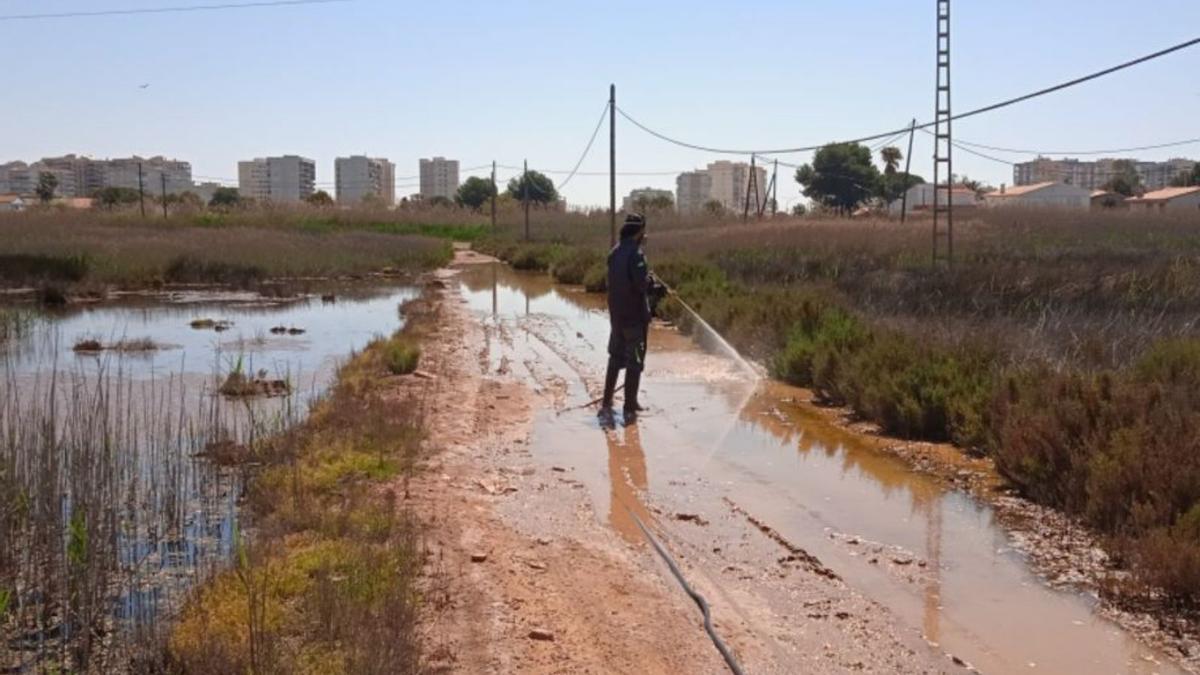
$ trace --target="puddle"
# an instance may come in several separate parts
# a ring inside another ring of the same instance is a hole
[[[38,551],[0,552],[0,591],[10,582],[17,587],[13,608],[29,619],[44,597],[53,603],[63,587],[54,571],[43,572],[38,556],[61,556],[62,539],[88,542],[86,561],[97,591],[100,614],[113,616],[124,637],[112,639],[113,646],[150,644],[160,618],[173,612],[195,582],[229,559],[235,547],[242,471],[219,467],[200,457],[211,441],[240,443],[297,422],[334,379],[338,364],[377,335],[389,335],[403,324],[398,305],[420,293],[408,286],[349,289],[333,298],[309,297],[282,302],[247,294],[187,293],[165,296],[126,295],[112,302],[43,313],[29,330],[0,346],[0,483],[33,498],[41,511],[3,531],[17,541],[36,540],[46,545]],[[221,377],[239,363],[247,373],[264,372],[291,384],[288,396],[231,400],[213,394]],[[32,668],[42,657],[53,658],[60,633],[69,637],[73,625],[28,628],[22,646],[7,655],[0,646],[0,667]],[[147,337],[164,348],[145,352],[81,354],[72,349],[77,340],[90,336],[105,344]],[[193,328],[193,320],[208,318],[229,323],[226,331]],[[57,440],[45,440],[38,428],[55,428]],[[274,327],[301,329],[280,334]]]
[[[725,499],[815,556],[857,590],[887,607],[915,633],[986,672],[1111,673],[1181,673],[1164,654],[1145,647],[1115,624],[1094,613],[1094,597],[1051,589],[1031,572],[988,506],[910,469],[899,459],[878,451],[870,442],[830,424],[814,410],[794,403],[797,391],[776,383],[750,384],[735,364],[703,353],[687,337],[660,327],[651,333],[643,402],[651,409],[636,425],[606,433],[597,426],[593,409],[538,414],[531,445],[536,460],[548,466],[570,464],[573,478],[583,481],[598,515],[629,544],[643,545],[631,512],[648,521],[651,513],[661,512],[660,528],[694,527],[671,521],[671,513],[730,513]],[[560,410],[598,397],[609,325],[601,297],[554,286],[546,276],[518,273],[498,264],[465,270],[461,288],[468,305],[499,338],[488,338],[487,363],[521,362],[511,373],[542,387],[556,387]],[[705,532],[715,539],[732,531],[714,520]]]

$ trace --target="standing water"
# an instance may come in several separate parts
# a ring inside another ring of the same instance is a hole
[[[339,289],[339,294],[276,302],[253,294],[196,292],[123,298],[116,302],[42,314],[0,343],[0,616],[0,671],[23,672],[65,663],[69,670],[114,670],[157,648],[162,626],[195,583],[229,560],[238,542],[238,507],[248,446],[298,421],[334,379],[338,363],[376,336],[389,334],[401,326],[400,304],[417,294],[410,286]],[[217,392],[223,379],[234,370],[278,384],[265,396],[230,398]],[[88,341],[124,349],[94,351],[75,348]]]
[[[548,466],[569,465],[588,489],[595,513],[632,546],[645,544],[630,515],[631,511],[683,546],[687,565],[731,585],[739,582],[721,572],[729,563],[717,552],[738,550],[746,536],[744,513],[813,555],[856,590],[887,608],[914,639],[939,653],[951,653],[985,672],[1102,673],[1180,673],[1168,655],[1146,646],[1116,624],[1098,614],[1096,599],[1081,593],[1051,589],[1033,570],[988,505],[915,471],[870,440],[832,425],[825,415],[800,402],[803,392],[775,383],[754,383],[718,349],[715,358],[670,328],[654,328],[651,333],[643,402],[651,408],[636,424],[614,434],[603,433],[590,410],[538,416],[531,444],[535,458]],[[489,340],[489,364],[516,364],[500,369],[541,388],[552,382],[568,383],[563,408],[594,398],[604,367],[608,322],[601,298],[550,284],[544,276],[520,274],[501,266],[468,269],[462,280],[464,298],[481,321],[509,340]],[[802,631],[805,613],[786,603],[795,592],[773,574],[775,559],[763,559],[751,585],[739,589],[795,624],[760,626],[759,638],[778,631]],[[654,514],[698,513],[710,522],[705,528],[684,527],[654,518]],[[723,598],[710,598],[719,615]]]

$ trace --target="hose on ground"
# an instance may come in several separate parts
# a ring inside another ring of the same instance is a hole
[[[731,671],[735,675],[745,675],[736,658],[722,640],[713,627],[710,608],[704,597],[694,590],[686,580],[674,560],[647,528],[641,519],[626,505],[626,509],[658,554],[664,561],[680,585],[701,610],[703,617],[705,630]]]

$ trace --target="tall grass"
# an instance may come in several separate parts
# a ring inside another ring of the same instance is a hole
[[[230,553],[224,534],[235,524],[239,476],[196,458],[212,443],[227,438],[252,447],[258,439],[287,424],[286,408],[272,415],[223,408],[219,398],[199,396],[180,379],[141,381],[124,371],[120,359],[101,361],[99,373],[79,369],[32,376],[15,374],[6,361],[0,388],[0,542],[0,594],[5,599],[0,621],[0,666],[8,668],[112,673],[155,658],[166,616],[180,605],[187,587]]]

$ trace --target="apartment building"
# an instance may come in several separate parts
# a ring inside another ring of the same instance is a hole
[[[1177,176],[1191,172],[1196,164],[1194,160],[1175,158],[1161,162],[1106,158],[1093,161],[1082,161],[1074,158],[1052,159],[1045,157],[1039,157],[1032,161],[1015,164],[1013,168],[1013,181],[1016,186],[1030,185],[1047,182],[1057,182],[1068,183],[1089,190],[1099,189],[1128,168],[1121,165],[1126,162],[1139,176],[1142,186],[1149,190],[1158,190],[1169,186]]]
[[[371,158],[364,156],[339,157],[335,161],[335,180],[336,198],[339,204],[357,204],[362,202],[365,197],[371,196],[378,197],[389,206],[395,203],[395,164],[383,158]]]
[[[676,208],[680,213],[689,214],[700,213],[703,209],[705,204],[710,198],[712,190],[712,179],[708,172],[702,170],[681,173],[676,180]]]
[[[750,196],[751,207],[755,208],[766,199],[766,169],[755,165],[753,175],[755,179],[751,184],[751,166],[746,163],[721,160],[708,164],[706,171],[711,179],[711,188],[709,200],[719,201],[726,210],[741,212],[744,208],[747,191],[752,189]]]
[[[623,200],[623,209],[625,212],[643,210],[647,205],[657,203],[674,204],[675,196],[671,191],[667,190],[646,187],[632,190]]]
[[[427,200],[436,197],[454,198],[459,186],[459,162],[441,157],[435,157],[431,159],[419,159],[420,192],[421,198]]]
[[[310,159],[294,155],[286,155],[278,157],[258,158],[238,163],[239,192],[241,196],[263,201],[283,203],[295,203],[305,200],[315,192],[315,162]]]
[[[146,158],[133,156],[128,158],[109,159],[103,162],[91,162],[101,167],[99,182],[102,187],[112,187],[138,190],[140,172],[140,183],[147,193],[156,195],[165,190],[169,195],[194,190],[191,165],[187,162],[168,159],[161,156]],[[91,195],[96,189],[90,189],[84,194]]]
[[[149,158],[134,157],[102,160],[71,154],[66,156],[44,158],[30,165],[17,161],[0,166],[0,192],[27,194],[34,192],[41,173],[50,173],[58,179],[56,195],[63,198],[78,198],[89,197],[99,190],[109,187],[138,189],[138,165],[142,165],[142,183],[147,191],[156,194],[162,190],[164,175],[168,193],[178,193],[193,189],[191,167],[189,163],[165,158],[160,156]]]
[[[14,161],[0,165],[0,194],[31,194],[36,186],[36,178],[30,166],[22,161]]]

